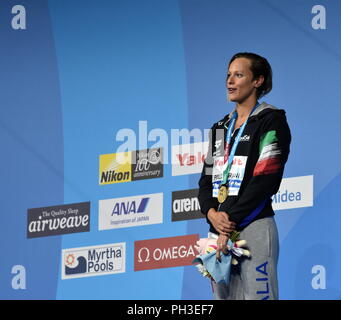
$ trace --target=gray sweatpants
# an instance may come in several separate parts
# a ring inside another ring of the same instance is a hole
[[[244,229],[240,234],[239,240],[247,240],[247,246],[251,253],[251,258],[242,257],[239,261],[239,264],[231,267],[231,276],[229,285],[217,284],[212,281],[212,286],[214,298],[218,300],[255,300],[278,299],[277,265],[279,252],[279,246],[278,233],[276,223],[273,217],[267,217],[253,222]],[[209,237],[214,237],[215,235],[209,233]]]

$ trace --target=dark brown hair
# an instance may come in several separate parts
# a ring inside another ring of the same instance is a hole
[[[259,76],[263,75],[264,79],[263,83],[257,90],[256,94],[258,99],[268,93],[272,90],[272,69],[268,61],[263,57],[254,53],[246,52],[241,52],[234,55],[229,62],[229,66],[235,59],[240,58],[246,58],[250,60],[251,64],[250,70],[253,74],[253,80],[259,78]]]

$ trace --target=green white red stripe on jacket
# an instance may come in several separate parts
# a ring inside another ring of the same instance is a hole
[[[281,167],[281,160],[280,162],[281,151],[278,144],[278,139],[276,135],[276,130],[271,130],[262,135],[260,142],[259,152],[260,154],[259,158],[254,169],[253,176],[264,175],[272,174],[278,172]]]

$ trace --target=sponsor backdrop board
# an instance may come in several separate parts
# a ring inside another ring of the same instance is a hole
[[[0,80],[2,87],[0,98],[1,185],[0,245],[4,258],[0,262],[0,299],[212,299],[210,285],[191,264],[196,239],[207,236],[207,225],[197,200],[198,181],[208,145],[208,128],[233,109],[233,104],[226,101],[225,80],[228,59],[238,51],[252,51],[267,57],[273,68],[274,84],[272,92],[262,100],[286,110],[293,137],[290,155],[279,192],[272,198],[280,237],[279,282],[281,299],[337,299],[341,297],[340,258],[338,244],[341,240],[339,229],[340,149],[335,147],[339,137],[338,121],[340,114],[337,102],[341,98],[339,75],[329,70],[340,70],[341,46],[339,40],[341,5],[340,1],[295,1],[169,0],[165,1],[145,0],[111,1],[79,0],[9,0],[0,2]]]

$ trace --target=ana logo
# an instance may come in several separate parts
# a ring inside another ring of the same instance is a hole
[[[119,228],[143,225],[162,223],[163,221],[163,193],[144,195],[123,198],[100,200],[99,203],[99,230],[106,230],[115,228]]]
[[[125,272],[125,243],[116,243],[118,244],[113,244],[80,248],[66,249],[62,250],[62,259],[63,263],[62,270],[62,279],[67,279],[84,277],[120,273]]]
[[[194,247],[199,238],[198,234],[190,235],[166,238],[154,239],[138,241],[135,242],[134,259],[134,270],[136,271],[180,266],[191,265],[193,260],[196,256],[196,251]]]
[[[124,214],[126,215],[132,213],[143,213],[145,210],[147,206],[149,199],[150,198],[142,198],[142,199],[138,201],[132,200],[134,201],[117,202],[114,206],[112,213],[112,215],[120,215]]]

